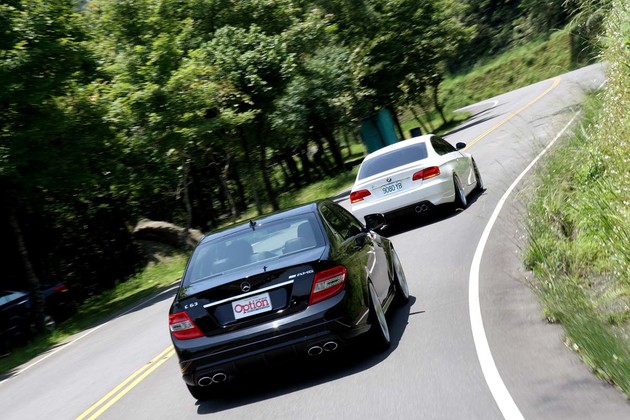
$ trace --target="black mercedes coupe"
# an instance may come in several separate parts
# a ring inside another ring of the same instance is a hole
[[[391,242],[363,225],[350,213],[332,201],[324,200],[266,216],[207,235],[199,243],[189,261],[169,314],[169,324],[172,341],[177,353],[184,380],[191,394],[200,400],[212,398],[218,386],[242,372],[303,355],[315,357],[335,350],[351,339],[365,333],[372,335],[370,342],[377,350],[385,350],[390,344],[390,334],[385,314],[394,301],[407,302],[409,293],[403,269]],[[380,220],[377,216],[371,221],[376,229]]]

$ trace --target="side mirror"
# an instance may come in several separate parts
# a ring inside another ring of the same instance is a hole
[[[466,143],[462,142],[458,142],[457,144],[456,142],[456,148],[457,150],[461,150],[465,148],[466,147]]]
[[[385,216],[382,214],[373,214],[365,216],[365,220],[366,228],[369,230],[376,230],[381,228],[386,225],[385,224]]]

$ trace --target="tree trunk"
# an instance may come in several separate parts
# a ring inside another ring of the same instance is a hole
[[[207,230],[211,227],[217,226],[220,218],[216,215],[222,215],[228,212],[228,208],[224,200],[213,200],[218,195],[224,196],[223,186],[220,172],[221,168],[216,169],[220,163],[213,162],[204,169],[207,171],[192,175],[194,179],[205,180],[204,184],[210,184],[212,187],[205,185],[198,186],[199,188],[191,188],[191,196],[198,198],[196,204],[197,210],[193,205],[193,217],[196,227],[202,226],[201,221],[205,227],[204,230]],[[216,189],[220,190],[218,194],[214,193]],[[196,185],[192,183],[192,187]]]
[[[439,99],[439,81],[437,84],[433,84],[432,88],[432,92],[433,104],[435,108],[438,112],[439,113],[444,125],[448,122],[444,114],[443,106],[440,104]]]
[[[323,174],[324,177],[331,173],[331,169],[325,155],[324,150],[324,146],[321,137],[319,137],[319,133],[316,131],[312,133],[312,137],[317,146],[317,152],[313,155],[313,159],[315,163],[320,169],[320,174]]]
[[[317,126],[319,132],[326,140],[329,146],[335,165],[336,172],[339,173],[343,172],[344,168],[344,163],[340,148],[338,143],[332,131],[325,122],[318,121]]]
[[[239,161],[235,161],[234,165],[231,165],[228,171],[229,173],[228,178],[234,182],[236,186],[237,200],[235,200],[238,212],[241,213],[247,209],[247,204],[246,191],[241,178],[240,173],[238,170]]]
[[[410,111],[412,114],[415,120],[417,121],[421,128],[424,134],[427,134],[431,132],[433,130],[427,130],[427,126],[423,123],[420,117],[417,113],[413,107],[410,107]]]
[[[390,111],[396,128],[398,132],[398,136],[399,140],[404,140],[405,136],[396,111],[395,107],[391,106],[387,108],[390,110]]]
[[[186,235],[192,224],[192,207],[190,199],[189,188],[189,184],[190,162],[187,158],[183,165],[182,190],[182,198],[186,211]]]
[[[16,214],[17,210],[15,205],[16,199],[16,192],[11,192],[7,194],[8,202],[8,223],[16,241],[17,250],[24,270],[25,278],[27,284],[32,294],[33,311],[35,326],[38,332],[43,331],[45,327],[44,312],[44,300],[39,279],[34,270],[24,238]]]
[[[232,222],[235,223],[239,215],[234,198],[231,193],[229,189],[228,178],[230,164],[229,163],[229,157],[224,166],[220,172],[219,178],[223,187],[224,194],[229,204],[230,211],[231,217]]]
[[[306,151],[304,147],[301,147],[298,152],[299,156],[302,166],[302,175],[305,180],[308,185],[312,182],[311,171],[311,164],[308,158]]]
[[[349,158],[352,156],[352,152],[351,145],[349,137],[347,130],[343,130],[343,135],[344,145],[347,151],[347,158]]]
[[[258,120],[257,129],[255,135],[257,139],[257,143],[259,146],[259,164],[263,180],[263,184],[268,202],[271,204],[273,212],[279,210],[279,204],[269,172],[269,168],[267,164],[267,149],[266,142],[270,133],[268,125],[265,119],[261,118]]]
[[[288,189],[293,185],[291,173],[287,167],[287,165],[281,154],[279,154],[275,156],[275,160],[279,166],[282,172],[283,178],[283,185],[284,189]]]
[[[267,196],[272,206],[273,211],[279,210],[279,204],[270,179],[266,162],[266,146],[261,143],[260,150],[260,157],[259,161],[260,167],[263,177],[263,181]]]
[[[430,104],[427,103],[427,99],[426,99],[423,94],[419,99],[419,105],[421,110],[426,117],[426,121],[427,127],[430,130],[426,133],[434,133],[435,129],[432,124],[430,114],[427,110],[430,109]]]
[[[293,184],[298,188],[302,186],[302,181],[299,169],[298,168],[293,157],[293,152],[286,149],[283,153],[283,157],[288,169],[290,173]]]
[[[254,168],[251,158],[250,150],[248,144],[247,139],[242,127],[241,126],[240,135],[241,143],[244,153],[245,165],[248,169],[245,171],[254,201],[258,214],[263,214],[263,209],[261,201],[259,195],[258,178],[251,169]]]

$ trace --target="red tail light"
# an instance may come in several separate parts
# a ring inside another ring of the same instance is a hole
[[[346,268],[343,266],[337,266],[337,267],[319,272],[315,276],[309,301],[309,304],[313,304],[327,299],[339,293],[344,287],[346,275]]]
[[[189,317],[186,312],[178,312],[180,313],[170,314],[169,317],[169,328],[172,334],[176,339],[185,340],[201,337],[204,335],[201,331]]]
[[[429,167],[421,170],[413,174],[412,179],[413,181],[427,179],[440,175],[440,171],[439,167],[435,166],[431,167]]]
[[[68,292],[69,290],[65,284],[60,284],[56,286],[55,286],[53,290],[57,293],[61,293]]]
[[[366,197],[371,195],[370,191],[363,189],[365,190],[354,191],[356,192],[351,192],[350,196],[350,200],[352,204],[353,203],[361,201]]]

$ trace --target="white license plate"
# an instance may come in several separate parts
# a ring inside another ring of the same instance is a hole
[[[253,296],[233,302],[232,303],[234,318],[239,319],[251,316],[260,313],[271,311],[272,307],[269,293],[263,293],[258,295]]]
[[[403,186],[401,182],[395,182],[386,185],[380,188],[382,189],[383,195],[386,195],[394,193],[402,190]]]

